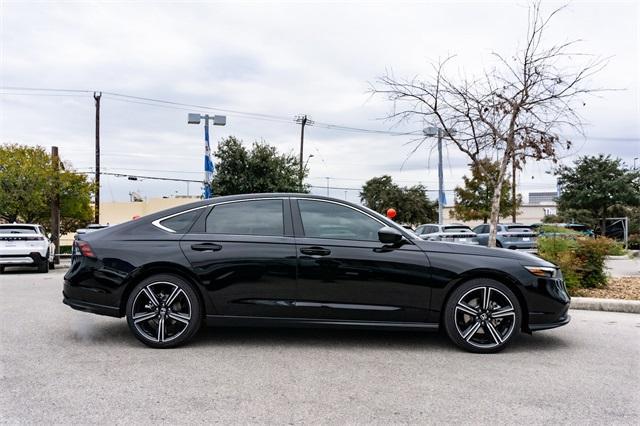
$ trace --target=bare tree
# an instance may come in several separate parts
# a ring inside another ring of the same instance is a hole
[[[385,97],[394,103],[388,118],[398,123],[405,122],[431,123],[441,127],[447,140],[470,158],[472,164],[482,170],[483,159],[497,157],[499,164],[499,173],[494,184],[490,221],[491,227],[489,246],[495,246],[496,230],[502,186],[510,162],[518,168],[529,159],[557,161],[560,152],[571,147],[571,141],[561,135],[571,131],[582,134],[582,120],[576,109],[585,106],[584,97],[601,89],[589,88],[588,79],[606,66],[608,60],[572,51],[579,40],[543,47],[543,35],[551,20],[563,7],[554,10],[548,15],[542,15],[539,1],[530,4],[525,46],[512,57],[506,57],[494,52],[495,67],[483,71],[482,75],[472,78],[462,77],[454,78],[446,73],[446,67],[455,57],[449,57],[433,66],[433,74],[427,79],[416,77],[409,79],[398,79],[391,70],[371,85],[371,92]]]

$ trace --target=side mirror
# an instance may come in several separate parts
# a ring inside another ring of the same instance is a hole
[[[397,230],[393,228],[385,226],[385,227],[381,228],[378,232],[379,241],[385,244],[395,244],[401,242],[404,236]]]

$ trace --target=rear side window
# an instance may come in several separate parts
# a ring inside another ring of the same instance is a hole
[[[197,218],[201,213],[203,209],[198,209],[192,211],[186,212],[166,219],[159,222],[162,226],[172,230],[178,233],[186,233]]]
[[[216,205],[206,218],[205,233],[221,234],[244,235],[273,236],[280,236],[284,235],[284,225],[283,200],[252,200]]]

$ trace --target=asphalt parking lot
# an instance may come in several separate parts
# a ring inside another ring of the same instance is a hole
[[[125,321],[74,311],[61,303],[62,269],[45,275],[25,271],[0,274],[2,332],[0,346],[0,415],[2,423],[120,423],[146,424],[159,422],[192,423],[376,423],[515,423],[526,424],[559,423],[640,424],[640,315],[572,310],[573,321],[567,327],[522,337],[502,354],[476,355],[460,351],[437,333],[271,329],[204,329],[189,346],[168,350],[147,349],[130,334]]]

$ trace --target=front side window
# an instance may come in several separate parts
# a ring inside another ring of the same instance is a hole
[[[207,217],[205,227],[205,233],[221,234],[244,235],[275,236],[280,236],[284,235],[284,225],[283,200],[250,200],[218,205],[214,207]]]
[[[312,200],[298,200],[298,203],[304,230],[305,237],[316,238],[339,239],[347,240],[378,241],[378,232],[384,225],[365,214],[346,206],[338,204]]]

